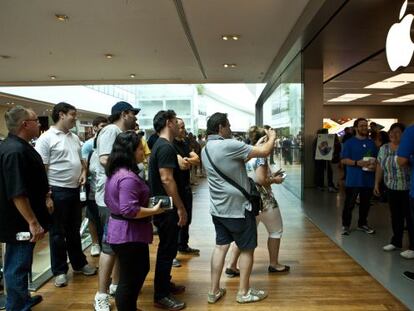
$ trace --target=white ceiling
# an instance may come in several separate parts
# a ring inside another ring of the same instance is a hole
[[[7,59],[0,57],[0,85],[88,84],[95,83],[169,83],[264,82],[263,77],[303,11],[310,0],[103,0],[0,0],[0,55],[11,56]],[[222,34],[241,34],[240,41],[221,41]],[[61,22],[55,18],[55,14],[69,15],[69,21]],[[223,63],[237,63],[237,69],[223,69]],[[107,53],[114,54],[113,60],[104,58]],[[132,72],[137,76],[133,80],[129,77]],[[57,76],[56,80],[49,80],[50,75]]]

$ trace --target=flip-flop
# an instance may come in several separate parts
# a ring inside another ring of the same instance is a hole
[[[276,269],[275,267],[271,266],[268,267],[268,272],[271,273],[282,273],[289,272],[290,270],[290,266],[286,265],[284,265],[284,268],[280,270]]]

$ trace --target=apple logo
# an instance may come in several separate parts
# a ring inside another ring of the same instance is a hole
[[[411,39],[410,33],[412,24],[414,17],[412,14],[409,14],[404,17],[407,8],[408,0],[405,0],[402,6],[400,11],[399,18],[401,22],[393,24],[388,33],[386,40],[386,55],[388,63],[393,72],[401,66],[406,67],[410,63],[414,50],[414,44]]]

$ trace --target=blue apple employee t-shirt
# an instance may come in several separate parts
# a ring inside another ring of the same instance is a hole
[[[354,161],[358,161],[368,156],[377,158],[377,149],[373,141],[368,138],[364,139],[360,139],[353,137],[345,142],[341,156],[342,159],[350,159]],[[364,187],[373,188],[375,183],[375,172],[365,171],[361,167],[357,166],[346,166],[346,187]]]
[[[413,163],[414,151],[414,126],[409,126],[403,133],[400,144],[398,148],[397,155],[400,157],[406,158],[410,160],[411,170],[411,179],[410,194],[411,198],[414,198],[414,167]]]

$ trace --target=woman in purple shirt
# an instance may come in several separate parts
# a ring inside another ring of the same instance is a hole
[[[152,225],[150,216],[158,214],[163,212],[159,203],[153,207],[148,207],[149,195],[149,189],[143,180],[138,177],[138,170],[137,163],[143,162],[144,156],[143,147],[141,143],[141,135],[129,131],[118,135],[114,143],[106,168],[107,181],[105,187],[105,202],[111,213],[109,220],[106,238],[119,259],[120,271],[120,278],[115,298],[117,309],[121,311],[133,311],[137,310],[136,304],[138,296],[150,267],[148,244],[152,242]]]

